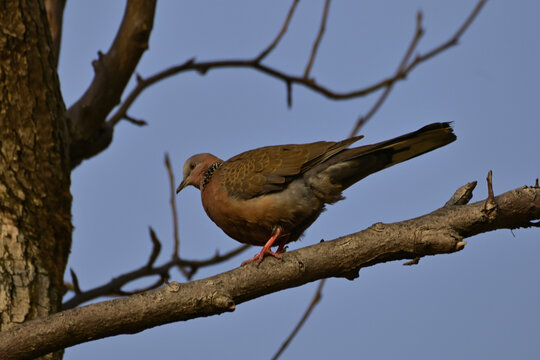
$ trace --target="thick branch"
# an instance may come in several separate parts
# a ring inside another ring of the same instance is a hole
[[[417,258],[429,255],[452,253],[463,249],[465,245],[464,238],[496,229],[539,226],[533,220],[540,219],[540,187],[521,187],[494,198],[497,211],[486,211],[486,200],[468,205],[445,206],[425,216],[393,224],[378,223],[363,231],[330,241],[324,242],[284,254],[281,261],[268,257],[260,266],[248,265],[208,278],[183,284],[173,283],[156,290],[64,311],[53,315],[26,322],[0,334],[0,348],[5,359],[19,359],[37,356],[87,341],[120,334],[135,333],[162,324],[218,314],[234,310],[236,305],[264,295],[324,278],[337,277],[356,278],[360,268],[394,260]]]
[[[106,54],[98,53],[98,59],[93,62],[95,77],[87,90],[80,99],[67,110],[66,115],[71,122],[71,149],[72,167],[76,166],[84,159],[92,156],[107,147],[112,139],[112,128],[106,126],[105,121],[112,109],[120,102],[121,96],[143,53],[148,47],[148,41],[152,29],[156,0],[128,0],[121,25],[109,50]]]

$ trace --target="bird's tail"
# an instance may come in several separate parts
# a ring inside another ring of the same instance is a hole
[[[333,202],[341,199],[341,192],[353,184],[371,174],[386,168],[444,146],[456,140],[456,137],[449,122],[443,123],[433,123],[413,132],[375,144],[348,149],[342,151],[318,166],[318,174],[317,179],[313,179],[315,187],[319,187],[326,202]],[[323,187],[317,186],[318,181]],[[324,171],[319,166],[325,166]]]

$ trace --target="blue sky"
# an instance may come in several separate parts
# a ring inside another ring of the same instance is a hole
[[[539,66],[540,62],[540,3],[532,0],[515,2],[491,0],[457,46],[416,68],[406,80],[397,85],[382,108],[362,130],[365,144],[387,139],[437,121],[453,121],[458,140],[449,146],[368,177],[345,192],[347,199],[329,208],[298,242],[291,245],[290,250],[364,229],[376,222],[394,222],[422,215],[442,206],[459,186],[474,180],[479,180],[473,202],[486,198],[485,176],[492,169],[495,194],[533,183],[540,174]],[[196,152],[210,152],[225,159],[249,149],[267,145],[347,138],[357,117],[369,110],[377,96],[334,102],[304,88],[293,87],[293,109],[287,109],[284,83],[249,69],[213,70],[204,76],[190,72],[161,82],[146,90],[129,112],[133,117],[145,119],[150,124],[142,129],[125,122],[116,127],[113,144],[103,153],[79,166],[72,175],[74,238],[69,266],[76,271],[83,290],[103,283],[146,262],[150,249],[148,226],[153,226],[164,245],[158,264],[168,260],[172,249],[172,229],[167,175],[162,161],[168,151],[179,183],[183,161]],[[326,359],[330,357],[378,359],[401,358],[430,359],[482,358],[499,359],[537,359],[540,355],[540,286],[538,281],[540,246],[538,230],[503,230],[468,238],[468,245],[460,253],[423,258],[417,266],[404,267],[400,261],[362,269],[357,280],[329,279],[322,301],[281,359]],[[476,1],[333,1],[327,27],[311,74],[321,83],[340,92],[367,86],[393,73],[412,37],[417,10],[423,10],[426,33],[417,50],[424,52],[450,38],[472,9]],[[239,306],[234,313],[162,326],[134,335],[112,337],[67,349],[65,359],[126,358],[270,358],[300,318],[315,291],[316,283],[267,296]],[[137,70],[144,77],[193,57],[201,61],[253,57],[269,44],[278,31],[291,3],[287,1],[163,1],[159,2],[150,45]],[[104,1],[67,2],[59,71],[66,106],[73,104],[87,87],[94,73],[90,64],[98,50],[107,51],[122,17],[124,2]],[[203,258],[237,247],[237,242],[229,238],[206,217],[197,191],[190,187],[178,197],[182,257]],[[302,74],[320,21],[324,1],[301,1],[285,38],[264,62],[289,73]],[[238,258],[196,274],[198,279],[239,266],[241,261],[259,251],[254,249]],[[173,280],[184,281],[178,272],[173,271]]]

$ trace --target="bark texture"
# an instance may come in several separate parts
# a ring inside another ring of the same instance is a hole
[[[63,116],[64,108],[55,67],[55,58],[47,25],[45,10],[41,1],[27,0],[0,1],[0,331],[4,331],[16,325],[37,317],[45,316],[58,311],[64,291],[63,276],[71,243],[71,215],[70,174],[67,150],[67,133]]]

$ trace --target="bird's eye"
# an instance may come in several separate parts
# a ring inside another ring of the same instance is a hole
[[[193,170],[195,167],[196,166],[195,163],[191,163],[190,165],[190,169]]]

